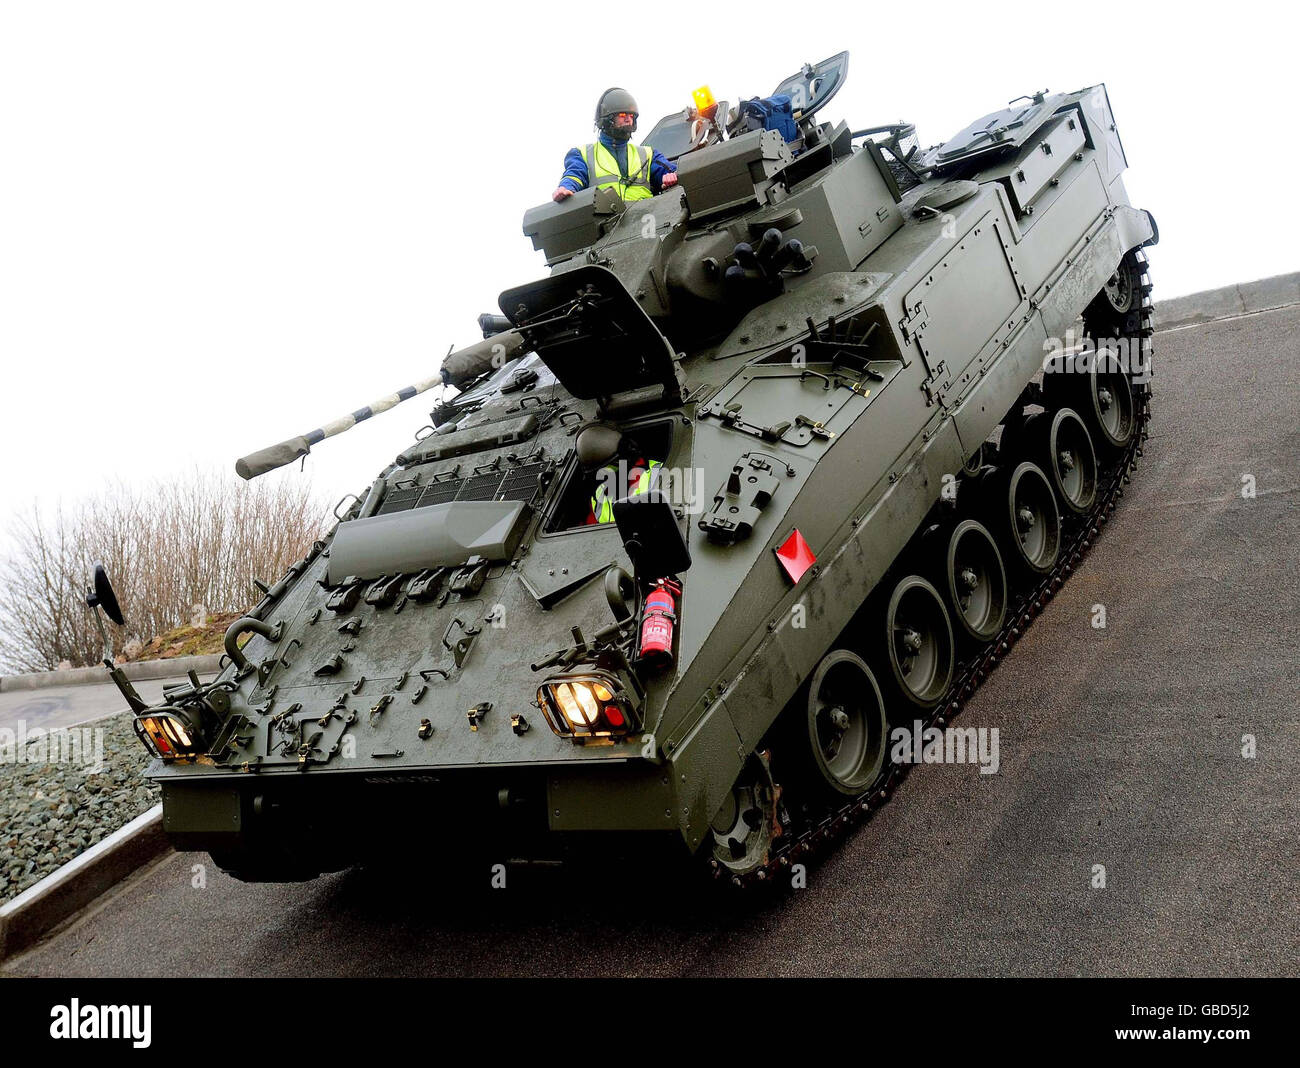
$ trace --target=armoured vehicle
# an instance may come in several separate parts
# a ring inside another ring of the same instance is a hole
[[[662,120],[645,139],[677,162],[677,187],[629,204],[601,189],[528,210],[522,223],[550,273],[500,294],[499,312],[480,317],[485,340],[446,358],[432,420],[363,493],[339,503],[336,525],[226,633],[224,667],[215,681],[174,687],[152,708],[124,686],[163,795],[165,831],[177,848],[207,850],[223,868],[246,880],[301,880],[385,850],[411,855],[482,843],[502,858],[669,845],[740,885],[764,879],[876,809],[906,770],[889,742],[896,725],[944,726],[1070,572],[1106,520],[1139,453],[1149,409],[1151,306],[1143,248],[1158,239],[1153,217],[1129,205],[1121,175],[1127,163],[1104,86],[1023,97],[926,151],[906,123],[860,130],[821,118],[847,76],[845,52],[782,81],[770,98],[733,108],[699,91],[696,106]],[[325,437],[429,388],[428,381],[238,463],[246,478],[296,459]],[[769,122],[789,99],[793,130]],[[95,601],[112,602],[103,574]]]

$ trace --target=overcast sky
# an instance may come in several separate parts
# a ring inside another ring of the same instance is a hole
[[[917,123],[922,144],[935,144],[1020,94],[1106,83],[1131,168],[1126,179],[1132,201],[1156,214],[1163,241],[1151,255],[1158,299],[1297,269],[1299,229],[1289,187],[1297,168],[1294,18],[1251,3],[1022,5],[817,3],[487,4],[275,2],[0,2],[0,381],[4,396],[0,525],[35,499],[74,501],[111,478],[134,484],[194,467],[231,469],[238,455],[308,430],[436,370],[445,351],[476,339],[476,314],[495,310],[498,292],[546,273],[520,228],[521,215],[555,188],[566,148],[589,138],[595,100],[605,87],[622,84],[639,98],[643,133],[707,82],[719,98],[765,95],[803,63],[850,50],[849,83],[823,115],[862,127],[903,119]],[[267,479],[309,478],[324,497],[359,489],[428,422],[424,397],[316,448],[302,476],[295,465]],[[618,17],[641,7],[644,22]]]

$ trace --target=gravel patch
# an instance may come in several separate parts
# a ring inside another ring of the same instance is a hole
[[[0,903],[6,902],[159,802],[160,790],[142,777],[150,758],[131,730],[132,714],[127,712],[72,729],[81,748],[72,747],[67,738],[55,744],[28,738],[24,754],[21,735],[14,739],[0,733]],[[102,765],[94,762],[102,751]]]

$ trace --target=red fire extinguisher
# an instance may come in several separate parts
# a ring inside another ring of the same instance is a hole
[[[681,593],[681,585],[669,579],[659,579],[645,602],[641,621],[639,654],[641,660],[656,668],[669,667],[673,662],[673,640],[676,617],[676,599]]]

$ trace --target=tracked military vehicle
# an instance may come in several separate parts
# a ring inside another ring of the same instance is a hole
[[[645,139],[677,162],[678,186],[630,204],[601,189],[527,211],[523,228],[550,268],[544,278],[503,291],[478,343],[447,358],[430,424],[357,497],[341,501],[335,526],[228,631],[220,676],[169,689],[162,705],[147,707],[121,679],[162,792],[165,830],[177,848],[207,850],[223,868],[247,880],[305,879],[381,852],[435,857],[468,842],[503,858],[667,845],[740,885],[764,879],[876,809],[907,770],[892,763],[888,733],[895,724],[946,724],[1064,580],[1105,522],[1140,451],[1148,414],[1151,307],[1144,249],[1158,238],[1152,216],[1129,205],[1121,177],[1127,162],[1104,87],[1033,95],[985,116],[928,151],[905,123],[861,130],[822,118],[847,76],[847,52],[788,77],[761,106],[732,107],[699,93],[696,106],[662,120]],[[238,463],[247,478],[296,459],[325,437],[429,388],[428,381]],[[795,135],[765,120],[789,101]],[[102,574],[94,601],[112,603]]]

